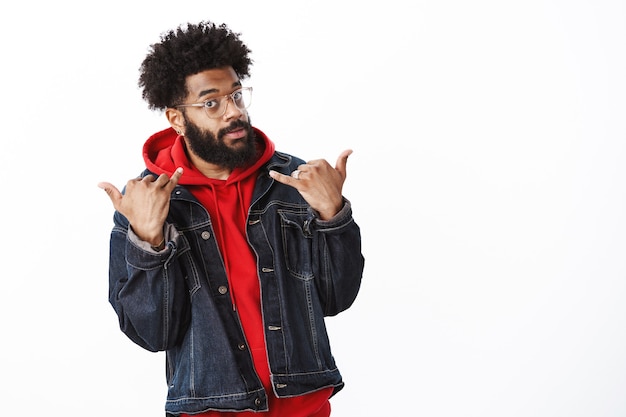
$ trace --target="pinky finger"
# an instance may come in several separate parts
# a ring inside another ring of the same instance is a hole
[[[291,185],[293,186],[295,182],[297,182],[298,181],[290,176],[279,173],[280,172],[270,170],[269,173],[270,176],[277,181],[284,184]]]

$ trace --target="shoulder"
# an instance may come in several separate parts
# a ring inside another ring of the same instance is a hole
[[[300,165],[305,163],[304,160],[296,156],[283,152],[279,151],[275,151],[272,157],[268,162],[267,165],[268,168],[273,170],[290,172],[297,168]]]

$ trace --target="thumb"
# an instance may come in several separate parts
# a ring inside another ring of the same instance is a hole
[[[348,157],[354,152],[350,149],[346,150],[344,150],[339,156],[336,162],[336,164],[335,169],[342,174],[343,177],[345,178],[347,174],[346,170],[347,162]]]
[[[122,195],[120,191],[112,184],[107,182],[100,182],[99,184],[98,182],[98,187],[102,189],[107,193],[113,204],[115,208],[116,207],[121,199],[122,199]]]

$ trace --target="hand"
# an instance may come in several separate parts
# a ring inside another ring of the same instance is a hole
[[[334,169],[326,160],[321,159],[310,161],[299,166],[296,171],[292,172],[291,176],[281,174],[275,171],[270,171],[270,176],[279,182],[288,185],[297,189],[310,206],[318,212],[322,220],[329,220],[339,212],[343,205],[342,187],[345,181],[347,160],[353,150],[344,150],[337,159]]]
[[[142,240],[148,242],[153,246],[157,246],[163,241],[163,226],[169,210],[170,195],[182,175],[183,169],[178,167],[170,179],[165,173],[155,179],[153,175],[148,175],[142,178],[137,178],[127,182],[125,194],[121,193],[115,186],[107,182],[102,182],[97,185],[106,191],[110,198],[115,209],[127,218],[135,234]]]

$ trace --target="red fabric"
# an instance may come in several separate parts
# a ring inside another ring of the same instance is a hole
[[[266,417],[329,417],[331,410],[330,402],[328,400],[328,396],[332,388],[310,394],[298,397],[279,399],[270,395],[269,411],[264,413],[248,412],[225,412],[211,411],[203,413],[191,415],[183,413],[180,417],[257,417],[261,416]]]
[[[256,370],[269,396],[269,412],[262,414],[268,417],[288,416],[293,417],[328,417],[330,413],[330,404],[328,400],[332,392],[332,387],[304,396],[281,399],[276,398],[273,394],[265,345],[260,296],[260,286],[257,274],[256,258],[247,241],[246,234],[247,211],[250,206],[258,169],[271,158],[274,151],[274,145],[260,130],[255,131],[261,143],[258,160],[251,166],[233,170],[228,179],[222,180],[207,178],[187,160],[183,139],[170,128],[153,135],[144,145],[144,158],[149,169],[157,174],[165,173],[171,175],[177,167],[182,166],[184,170],[179,183],[187,186],[190,191],[209,212],[217,241],[225,263],[232,301],[240,317],[253,359]],[[258,416],[256,412],[224,412],[210,411],[194,416],[209,417],[225,415],[233,417]]]

